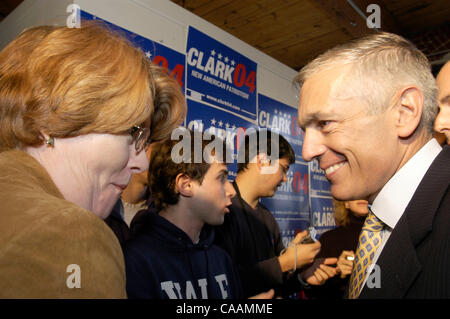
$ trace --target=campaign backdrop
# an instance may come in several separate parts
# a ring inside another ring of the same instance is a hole
[[[236,176],[237,170],[237,154],[240,143],[244,137],[247,130],[252,127],[257,127],[257,125],[251,122],[247,121],[228,112],[219,107],[210,106],[187,97],[188,113],[186,119],[186,127],[192,130],[198,130],[209,133],[225,140],[229,149],[232,150],[232,156],[233,162],[228,164],[229,176],[233,181]]]
[[[257,71],[258,67],[257,63],[239,52],[239,48],[231,48],[210,36],[193,27],[188,28],[186,43],[186,52],[182,53],[105,21],[110,27],[123,33],[132,43],[141,48],[147,57],[157,64],[166,68],[169,75],[176,78],[186,96],[188,111],[184,125],[189,129],[209,132],[227,140],[233,150],[233,163],[229,165],[230,179],[234,180],[237,169],[237,156],[238,146],[246,131],[253,127],[267,128],[278,132],[289,141],[295,152],[295,163],[291,165],[287,175],[287,182],[281,185],[272,198],[264,198],[260,201],[268,207],[279,224],[281,236],[286,247],[298,233],[310,226],[316,227],[319,235],[335,226],[329,183],[316,162],[307,163],[303,161],[301,154],[303,141],[303,133],[297,126],[297,108],[258,93]],[[81,20],[95,20],[100,18],[81,10]]]
[[[283,241],[286,247],[290,243],[298,232],[310,226],[309,194],[308,181],[308,164],[304,162],[301,156],[302,142],[302,134],[297,124],[297,109],[261,94],[258,94],[258,124],[260,127],[270,129],[282,135],[291,145],[295,153],[295,163],[292,164],[287,174],[287,181],[280,186],[273,197],[267,198],[262,198],[261,201],[272,213],[280,226],[280,230]]]
[[[257,112],[257,64],[253,61],[231,48],[225,45],[191,26],[189,26],[187,40],[186,56],[187,68],[186,78],[187,86],[187,95],[194,99],[217,106],[230,113],[245,119],[252,121],[256,120]]]
[[[117,31],[125,36],[136,46],[142,49],[146,56],[148,58],[154,63],[167,69],[169,74],[177,80],[184,93],[185,87],[185,55],[169,48],[159,43],[143,37],[120,27],[89,13],[82,10],[80,15],[82,20],[100,20],[107,24],[109,28]]]

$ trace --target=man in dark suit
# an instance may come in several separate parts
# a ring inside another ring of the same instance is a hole
[[[450,149],[441,147],[432,137],[434,120],[437,113],[437,88],[426,57],[410,42],[397,35],[386,33],[378,33],[329,50],[304,67],[294,80],[301,85],[299,111],[299,125],[305,132],[302,157],[309,162],[316,158],[330,183],[332,195],[340,200],[367,199],[371,210],[361,232],[349,286],[349,298],[450,298]]]

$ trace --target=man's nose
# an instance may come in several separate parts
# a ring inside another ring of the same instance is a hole
[[[302,154],[303,159],[308,162],[321,155],[326,151],[326,147],[323,143],[323,138],[321,133],[315,129],[311,129],[307,128],[305,131],[303,143]]]
[[[435,131],[442,133],[446,130],[450,130],[450,106],[447,106],[448,110],[442,108],[438,114],[438,115],[435,121],[434,127]]]

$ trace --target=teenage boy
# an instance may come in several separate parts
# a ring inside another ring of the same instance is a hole
[[[132,221],[140,226],[138,233],[132,233],[132,237],[125,247],[128,298],[177,299],[222,299],[243,297],[239,278],[227,253],[213,244],[214,233],[211,225],[218,225],[222,224],[231,204],[231,198],[236,194],[228,179],[228,171],[220,156],[215,156],[216,151],[208,155],[205,148],[210,141],[204,141],[202,134],[195,133],[195,138],[202,139],[194,144],[194,135],[191,131],[190,150],[183,149],[182,161],[176,152],[179,141],[170,140],[157,144],[152,150],[149,171],[149,189],[155,205],[155,209],[148,209],[146,213],[140,215],[140,222]],[[195,146],[201,145],[201,161],[198,161]]]

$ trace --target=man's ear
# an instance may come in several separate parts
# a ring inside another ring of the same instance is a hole
[[[181,173],[176,176],[175,181],[175,191],[179,193],[181,195],[185,197],[192,197],[194,193],[193,190],[193,181],[190,177],[183,173]]]
[[[268,154],[263,153],[259,153],[256,157],[256,162],[258,169],[259,170],[260,170],[264,167],[266,167],[270,165],[270,161],[267,155]]]
[[[399,105],[396,111],[397,116],[396,119],[396,124],[398,136],[402,138],[407,138],[414,134],[420,123],[422,115],[424,99],[422,91],[418,87],[412,86],[402,90],[399,97],[400,101]]]
[[[263,175],[270,174],[275,174],[279,168],[280,167],[276,164],[278,163],[277,161],[273,161],[271,162],[270,158],[264,153],[260,153],[257,157],[257,166],[259,173]]]

